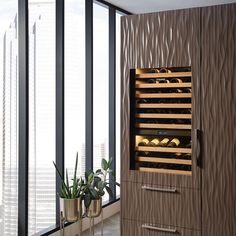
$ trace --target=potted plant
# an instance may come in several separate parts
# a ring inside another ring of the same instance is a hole
[[[66,178],[64,179],[57,166],[54,161],[53,163],[56,169],[58,175],[60,176],[61,180],[61,190],[59,194],[60,200],[60,208],[61,216],[63,219],[63,221],[72,222],[74,222],[80,219],[82,214],[82,196],[81,198],[83,182],[82,178],[77,178],[78,157],[78,153],[77,152],[75,167],[71,186],[69,182],[68,171],[66,168]]]
[[[104,159],[102,159],[102,168],[97,170],[94,173],[93,171],[85,172],[85,180],[84,184],[82,188],[84,203],[86,211],[86,216],[90,218],[98,217],[101,213],[102,207],[102,197],[105,193],[105,190],[111,197],[113,194],[111,189],[109,186],[109,180],[107,177],[107,175],[112,172],[111,168],[112,160],[111,158],[108,162]]]

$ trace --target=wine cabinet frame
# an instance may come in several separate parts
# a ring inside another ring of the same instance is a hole
[[[192,99],[192,93],[172,93],[170,89],[177,88],[188,88],[192,89],[192,72],[187,70],[191,70],[191,67],[186,67],[184,68],[177,68],[181,72],[157,73],[153,73],[149,71],[157,69],[131,69],[130,74],[130,155],[130,169],[136,170],[141,172],[160,173],[192,176],[192,170],[184,170],[176,168],[180,165],[192,167],[192,148],[176,147],[163,147],[143,146],[139,146],[135,138],[137,135],[145,137],[149,136],[176,137],[188,137],[192,140],[191,132],[192,130],[192,124],[161,123],[146,123],[142,121],[138,121],[138,119],[142,119],[146,120],[153,119],[169,120],[171,119],[192,120],[192,114],[164,113],[150,113],[149,109],[156,109],[154,108],[163,109],[192,109],[192,101],[180,103],[175,102],[169,103],[161,102],[163,103],[152,102],[148,103],[137,103],[137,100],[141,98],[159,98],[174,99],[185,98]],[[141,163],[154,163],[175,164],[177,167],[167,168],[144,167],[138,165]],[[174,78],[181,78],[183,81],[179,83],[148,83],[147,80],[161,78],[168,80]],[[173,156],[168,157],[163,157],[163,153],[170,154],[178,153],[185,154],[191,154],[191,159],[181,159],[181,157],[172,158]],[[140,92],[139,89],[166,89],[170,90],[162,93],[152,92]],[[144,156],[140,155],[141,152],[154,154],[156,156]],[[170,70],[176,70],[176,68],[167,68]],[[142,112],[136,112],[142,109]]]

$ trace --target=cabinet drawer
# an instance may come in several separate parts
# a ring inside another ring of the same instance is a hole
[[[122,182],[121,191],[121,214],[122,218],[133,220],[136,220],[144,222],[151,222],[163,224],[189,228],[194,229],[200,229],[200,222],[201,217],[200,210],[200,191],[196,189],[178,188],[174,188],[159,186],[152,185],[152,186],[139,183]]]
[[[129,236],[133,235],[138,236],[185,236],[199,236],[201,235],[201,231],[194,230],[182,228],[180,227],[176,227],[165,225],[152,224],[144,222],[121,219],[121,236]]]

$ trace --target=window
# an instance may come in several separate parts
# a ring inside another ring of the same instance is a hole
[[[120,42],[121,44],[120,39],[121,36],[120,31],[120,24],[121,16],[123,16],[119,13],[116,13],[116,180],[119,184],[120,182],[120,159],[121,155],[120,150],[121,146],[120,145],[120,137],[121,139],[120,132],[120,128],[121,128],[120,124],[121,120],[120,121],[121,97],[121,80],[120,75],[121,77],[120,70]],[[120,194],[120,189],[118,186],[116,189],[116,194],[119,198]]]
[[[109,129],[108,131],[109,125],[109,79],[108,75],[109,75],[108,67],[109,63],[108,58],[109,54],[108,53],[109,46],[108,41],[109,41],[108,34],[109,27],[108,14],[108,9],[102,6],[97,4],[93,4],[93,33],[94,37],[93,44],[93,163],[94,169],[101,169],[101,162],[102,158],[109,159]],[[109,199],[109,196],[106,194],[103,199],[105,201]]]
[[[18,8],[16,0],[10,0],[1,2],[0,19],[0,86],[0,154],[1,152],[0,159],[0,231],[2,236],[17,235],[18,193],[18,122],[17,124],[18,116],[18,37],[17,33],[18,23],[17,8]]]
[[[28,191],[29,197],[29,208],[28,212],[29,216],[29,235],[33,235],[43,229],[55,224],[55,204],[56,200],[55,187],[55,170],[52,161],[55,161],[55,74],[55,2],[51,0],[40,2],[34,0],[30,0],[29,3],[29,187]]]
[[[94,141],[89,150],[93,150],[93,160],[89,160],[87,164],[92,163],[94,169],[101,168],[101,158],[109,159],[109,48],[109,30],[109,8],[114,12],[115,7],[90,0],[68,0],[63,2],[52,0],[19,0],[9,0],[0,2],[0,79],[0,107],[0,163],[0,231],[2,236],[18,235],[18,217],[24,215],[19,219],[24,219],[28,216],[28,221],[20,221],[19,226],[23,234],[34,235],[56,224],[56,204],[58,200],[56,190],[57,183],[53,163],[56,159],[56,151],[59,147],[56,141],[56,106],[61,106],[59,110],[64,111],[64,137],[59,136],[60,141],[64,140],[64,160],[65,166],[69,171],[69,175],[73,171],[77,151],[79,155],[79,175],[83,176],[86,170],[85,141],[86,132],[85,128],[86,118],[86,89],[85,60],[86,56],[85,45],[85,34],[92,29],[85,28],[85,17],[93,22],[93,47],[88,49],[93,53],[93,62],[89,63],[93,71],[93,93],[89,95],[93,102],[93,134],[88,136]],[[120,134],[120,97],[119,50],[120,27],[119,22],[120,14],[116,13],[116,20],[116,95],[116,118],[117,122],[116,131],[117,137],[113,137],[117,142],[116,152],[117,160],[112,159],[116,164],[117,181],[119,182]],[[64,100],[64,106],[58,101],[56,69],[64,67],[64,80],[61,85],[64,90],[64,97],[60,95],[60,101]],[[64,46],[58,43],[62,42],[63,29],[56,38],[56,13],[60,15],[64,10]],[[24,25],[27,15],[28,6],[28,51],[21,50],[18,58],[18,44],[27,45]],[[28,189],[22,189],[18,197],[18,183],[28,182]],[[58,53],[56,58],[56,45],[61,45],[64,50],[64,58]],[[22,145],[19,153],[19,140],[27,141],[26,146]],[[108,193],[102,199],[107,203],[109,199]],[[24,103],[27,96],[27,92],[29,96],[29,104]],[[21,16],[18,20],[18,8],[21,9]],[[61,63],[64,60],[64,65],[56,62],[59,57]],[[19,105],[27,108],[22,110],[18,109]],[[85,12],[93,7],[93,15],[90,11]],[[28,195],[21,194],[28,190]],[[19,119],[23,126],[18,125]],[[19,116],[19,110],[24,112]],[[27,166],[27,152],[29,161]],[[17,202],[19,197],[22,202]],[[19,94],[23,96],[19,100]],[[23,136],[23,140],[18,138]]]
[[[64,102],[65,100],[65,166],[68,170],[70,177],[73,172],[75,163],[76,155],[78,151],[78,175],[83,177],[85,170],[85,0],[69,0],[65,2],[65,89],[64,87],[65,95]]]

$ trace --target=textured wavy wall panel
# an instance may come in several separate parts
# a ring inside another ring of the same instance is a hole
[[[236,124],[236,4],[231,5],[217,6],[202,9],[202,63],[201,67],[202,73],[202,110],[203,150],[204,164],[202,174],[203,232],[207,236],[232,236],[236,235],[236,132],[235,128]]]
[[[147,222],[134,221],[128,220],[124,220],[121,222],[122,228],[121,235],[134,236],[178,236],[201,236],[201,231],[196,231],[184,228],[174,227],[170,227],[176,229],[176,233],[170,233],[152,230],[144,229],[141,226]],[[169,226],[167,225],[160,225],[156,224],[155,226],[163,228],[169,228]]]
[[[127,181],[153,183],[161,185],[172,185],[186,187],[194,187],[199,188],[199,169],[196,165],[195,155],[193,155],[193,177],[186,176],[148,173],[142,173],[129,169],[130,160],[129,153],[130,141],[129,128],[130,117],[129,108],[129,92],[130,69],[139,68],[172,67],[191,66],[193,74],[192,78],[193,86],[192,113],[193,111],[193,128],[199,128],[200,115],[199,107],[200,61],[200,9],[189,9],[182,10],[121,17],[121,37],[122,41],[121,46],[121,90],[122,92],[121,97],[122,101],[121,114],[121,165],[122,181]],[[193,144],[193,153],[195,153],[195,141]]]
[[[121,217],[125,219],[135,220],[140,221],[152,223],[156,223],[168,225],[177,226],[200,230],[201,228],[201,223],[200,190],[196,189],[180,188],[176,188],[177,191],[175,193],[171,193],[155,191],[142,190],[142,184],[138,183],[124,182],[122,184],[123,191],[122,192],[122,201],[125,201],[126,207],[124,207],[122,213]]]

